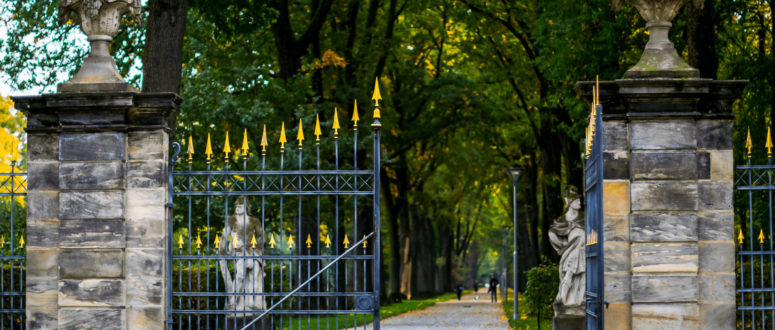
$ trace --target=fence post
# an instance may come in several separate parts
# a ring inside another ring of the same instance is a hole
[[[28,214],[27,320],[28,329],[70,328],[74,327],[124,329],[163,329],[166,316],[166,295],[167,229],[166,222],[168,142],[174,115],[181,100],[176,94],[147,94],[132,92],[95,92],[86,93],[66,93],[14,98],[15,106],[27,115],[29,161]]]

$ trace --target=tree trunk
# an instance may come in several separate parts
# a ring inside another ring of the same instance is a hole
[[[182,64],[183,40],[186,31],[188,4],[188,0],[150,0],[148,4],[149,12],[146,35],[146,44],[144,49],[143,68],[143,92],[167,92],[180,93]]]
[[[712,0],[705,0],[702,8],[696,7],[693,1],[688,1],[686,9],[687,14],[686,33],[689,64],[699,70],[701,78],[708,78],[715,79],[717,75],[718,65],[718,58],[715,48],[715,25]]]

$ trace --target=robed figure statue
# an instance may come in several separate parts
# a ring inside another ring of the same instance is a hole
[[[585,292],[586,285],[585,278],[585,268],[586,264],[585,253],[585,227],[584,214],[581,210],[581,197],[577,192],[575,188],[571,186],[567,191],[564,199],[566,204],[564,214],[555,220],[549,231],[549,238],[552,245],[561,257],[559,265],[560,285],[554,305],[556,314],[576,314],[584,312]]]
[[[229,296],[227,305],[224,307],[228,310],[260,310],[265,308],[265,298],[261,296],[249,295],[253,293],[262,293],[264,273],[263,266],[263,260],[252,258],[235,258],[231,263],[224,258],[219,261],[221,274],[226,285],[226,292],[231,293],[239,293],[235,296]],[[244,201],[244,197],[240,196],[236,200],[234,207],[234,212],[227,220],[219,243],[218,250],[220,255],[238,257],[262,255],[263,239],[260,220],[249,215],[250,208],[249,203]],[[229,270],[228,263],[233,264],[233,270]]]

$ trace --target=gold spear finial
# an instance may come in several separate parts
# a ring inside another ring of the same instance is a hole
[[[177,243],[178,243],[179,249],[182,249],[184,242],[182,235],[181,233],[179,236],[179,239]]]
[[[188,161],[191,162],[192,160],[192,156],[194,153],[194,148],[192,140],[192,136],[190,134],[188,141],[188,149],[187,147]]]
[[[366,236],[364,233],[363,238],[363,248],[366,249],[367,247],[367,243]]]
[[[216,235],[214,242],[214,248],[217,250],[218,247],[220,242],[219,237]]]
[[[197,239],[195,243],[196,245],[197,250],[199,250],[202,244],[202,243],[199,233],[197,236]]]
[[[213,152],[212,153],[211,140],[210,133],[208,132],[206,148],[205,152],[206,156],[206,160],[211,160]]]
[[[250,243],[252,248],[255,249],[256,249],[257,241],[254,233],[252,236],[251,242]]]
[[[334,115],[333,126],[335,136],[339,135],[338,134],[338,131],[340,128],[338,117],[338,108],[335,107],[335,111]]]
[[[326,237],[324,243],[326,244],[326,248],[330,248],[331,244],[332,243],[330,239],[330,235],[326,235]]]
[[[316,113],[316,120],[314,134],[316,137],[316,141],[320,142],[320,135],[322,134],[320,126],[319,117],[318,113],[317,115]]]
[[[596,92],[595,97],[595,101],[594,105],[599,105],[600,103],[600,98],[599,94],[600,92],[599,81],[599,77],[600,76],[596,75],[596,81],[595,90]]]
[[[229,153],[231,153],[231,150],[229,140],[229,135],[228,131],[226,131],[225,140],[225,144],[223,150],[223,151],[225,154],[225,158],[228,159],[229,157]]]
[[[297,135],[298,145],[300,148],[304,139],[304,135],[303,130],[302,121],[303,120],[299,119],[299,124],[298,131]]]
[[[760,243],[761,244],[765,243],[764,242],[765,237],[763,233],[763,231],[764,230],[760,229],[760,233],[758,237],[757,238],[759,239]]]
[[[282,124],[280,136],[279,141],[281,144],[281,150],[284,150],[284,145],[287,141],[287,140],[285,132],[284,121]]]
[[[272,234],[270,234],[270,238],[269,242],[270,248],[274,249],[276,244],[274,237],[274,235]]]
[[[773,144],[771,136],[771,129],[768,125],[767,132],[766,144],[765,147],[767,148],[768,156],[769,157],[773,156],[772,155],[772,152]]]
[[[262,153],[265,153],[266,151],[266,147],[268,146],[266,130],[266,125],[263,126],[263,131],[260,146],[261,144],[262,149]]]
[[[288,247],[289,249],[293,249],[294,244],[293,235],[289,235],[287,242],[288,243]]]
[[[375,103],[375,107],[373,115],[374,119],[379,119],[382,117],[380,116],[379,101],[382,100],[382,99],[380,91],[378,78],[375,77],[375,81],[374,90],[373,94],[372,99]]]
[[[6,243],[4,239],[4,235],[0,236],[0,249],[5,248],[5,245]]]
[[[312,244],[311,236],[309,233],[305,243],[308,249],[310,249]]]
[[[346,233],[343,241],[343,244],[345,249],[349,247],[350,242],[347,235]]]
[[[742,230],[743,229],[740,229],[738,237],[739,243],[740,244],[742,245],[744,242],[744,236]]]
[[[748,158],[751,158],[752,148],[752,143],[750,131],[750,128],[748,128],[748,129],[745,148],[746,147],[747,148],[747,152]]]
[[[25,242],[25,241],[23,237],[24,236],[20,236],[19,244],[20,248],[24,248]]]
[[[357,123],[359,120],[358,109],[357,102],[357,98],[354,102],[354,106],[353,110],[352,121],[354,122],[354,126],[357,131]]]
[[[249,151],[248,135],[247,130],[245,127],[243,135],[243,140],[241,148],[240,148],[242,152],[243,156],[247,156]]]
[[[235,250],[238,248],[238,237],[236,233],[234,233],[232,238],[231,241]]]

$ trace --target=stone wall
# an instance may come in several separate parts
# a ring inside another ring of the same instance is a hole
[[[28,116],[28,204],[27,227],[28,236],[27,299],[27,328],[32,329],[161,329],[165,326],[167,293],[166,279],[167,223],[167,175],[170,123],[181,99],[173,94],[103,93],[99,94],[60,94],[14,98],[17,107]]]

